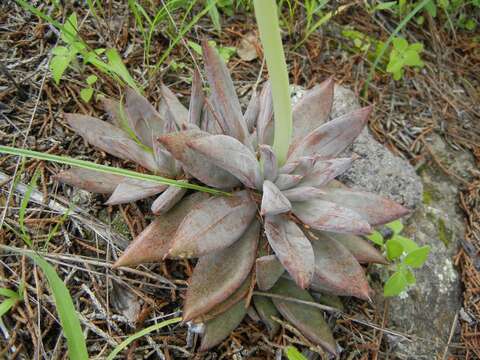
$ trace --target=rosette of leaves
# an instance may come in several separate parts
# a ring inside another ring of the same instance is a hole
[[[384,256],[360,236],[371,233],[373,226],[387,223],[408,213],[407,208],[374,194],[350,189],[334,179],[351,167],[354,157],[338,157],[365,127],[371,107],[363,108],[329,121],[333,98],[334,82],[329,79],[308,91],[293,108],[293,137],[286,163],[279,166],[272,146],[274,119],[270,86],[267,82],[260,94],[254,93],[244,114],[226,67],[214,49],[203,42],[203,55],[210,92],[208,98],[204,94],[198,73],[194,75],[189,110],[185,108],[166,87],[162,87],[162,99],[158,113],[141,95],[127,90],[125,106],[109,101],[104,102],[112,119],[110,123],[80,115],[66,115],[67,122],[90,143],[118,157],[134,161],[147,169],[165,176],[180,178],[230,192],[231,196],[211,196],[205,193],[188,193],[183,189],[148,184],[81,170],[70,170],[59,175],[61,180],[88,190],[112,194],[107,203],[115,204],[161,193],[153,203],[152,210],[159,215],[130,245],[116,263],[116,267],[181,258],[198,258],[186,293],[183,314],[184,321],[204,324],[200,351],[221,343],[244,318],[251,300],[252,287],[280,296],[271,297],[253,296],[253,305],[272,336],[280,327],[271,316],[283,317],[290,322],[310,341],[335,355],[336,343],[320,309],[289,301],[284,298],[313,301],[310,291],[368,299],[370,290],[361,263],[385,263]]]

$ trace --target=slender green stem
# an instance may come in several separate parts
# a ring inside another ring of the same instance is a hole
[[[288,150],[291,141],[292,129],[292,112],[287,67],[281,39],[278,18],[277,6],[275,0],[254,0],[255,14],[259,29],[272,88],[273,103],[275,120],[274,125],[274,140],[273,147],[280,165],[286,161]]]
[[[29,150],[6,146],[0,146],[0,153],[8,154],[48,161],[74,166],[90,170],[106,173],[124,176],[130,178],[168,185],[205,192],[216,195],[230,195],[229,193],[211,188],[189,183],[187,181],[175,180],[154,175],[141,173],[130,170],[93,163],[93,162],[76,159],[64,156],[60,156]]]
[[[404,28],[413,17],[427,5],[431,0],[423,0],[402,20],[389,37],[385,43],[381,51],[376,58],[370,71],[367,80],[363,89],[363,97],[367,99],[368,93],[368,88],[377,67],[396,35]]]

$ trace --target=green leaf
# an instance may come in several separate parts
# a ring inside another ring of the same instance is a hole
[[[52,49],[52,54],[55,55],[64,56],[68,56],[70,53],[70,49],[64,46],[57,46]]]
[[[476,21],[472,19],[468,19],[465,24],[465,28],[470,31],[476,30],[475,29],[477,25]]]
[[[400,37],[396,37],[398,38],[393,39],[393,45],[396,50],[400,53],[401,53],[407,49],[408,47],[408,41],[405,39]]]
[[[209,14],[215,29],[218,32],[222,31],[221,30],[220,16],[217,8],[215,4],[216,2],[216,0],[207,0],[207,5],[213,4],[212,5],[209,9]]]
[[[90,100],[93,94],[94,89],[91,87],[86,87],[88,88],[81,89],[80,94],[81,99],[85,102],[88,103]]]
[[[3,297],[11,298],[20,299],[20,294],[10,289],[6,288],[0,288],[0,296],[5,296]]]
[[[409,46],[409,50],[413,50],[417,52],[417,53],[421,53],[424,49],[424,45],[421,43],[414,43]]]
[[[390,228],[392,230],[394,234],[398,234],[403,230],[404,226],[400,220],[396,220],[394,221],[387,224],[386,223],[386,227]]]
[[[366,237],[374,243],[381,246],[384,244],[384,240],[382,234],[377,231],[372,231],[374,232]]]
[[[405,264],[410,266],[414,268],[418,268],[422,266],[424,264],[428,257],[430,250],[430,246],[423,246],[411,252],[405,257],[404,262]]]
[[[18,300],[14,298],[7,298],[9,299],[5,299],[0,305],[0,318],[8,312],[15,304]]]
[[[96,75],[91,75],[87,77],[86,82],[89,86],[90,85],[94,84],[97,80],[98,79]]]
[[[397,73],[401,70],[404,65],[403,59],[399,56],[397,54],[393,55],[393,50],[392,52],[389,63],[388,62],[387,68],[387,72],[394,74]]]
[[[393,74],[394,80],[400,80],[403,76],[403,69],[399,69],[399,70],[394,72]]]
[[[407,285],[408,285],[407,280],[405,276],[402,272],[395,272],[387,281],[384,286],[384,296],[386,297],[397,296],[406,289]]]
[[[396,259],[402,255],[404,249],[401,243],[395,239],[391,239],[386,242],[387,256],[390,260]]]
[[[386,2],[381,2],[373,8],[373,11],[376,11],[387,10],[392,8],[396,5],[396,1],[388,1]]]
[[[236,53],[237,49],[234,47],[222,47],[218,49],[219,54],[226,63],[229,61],[232,56]]]
[[[414,50],[410,50],[409,48],[404,54],[404,63],[405,65],[412,66],[423,67],[424,64],[420,58],[419,53]]]
[[[435,18],[437,15],[437,8],[435,3],[434,0],[432,0],[425,5],[425,9],[432,18]]]
[[[411,269],[405,269],[404,275],[407,281],[408,285],[414,285],[416,282],[416,278]]]
[[[300,353],[296,347],[290,345],[290,346],[285,347],[284,350],[285,354],[288,359],[289,360],[307,360],[307,358]]]
[[[78,26],[77,17],[75,13],[72,13],[67,19],[67,20],[63,26],[63,28],[61,32],[61,39],[68,44],[72,44],[75,40],[77,36],[77,32]]]
[[[408,253],[417,249],[418,247],[418,245],[412,240],[406,237],[400,236],[401,235],[396,235],[391,239],[393,239],[401,243],[405,252]]]
[[[73,360],[88,360],[88,353],[79,319],[71,297],[69,292],[63,281],[58,275],[53,267],[39,255],[32,253],[27,253],[42,270],[46,277],[55,302],[57,312],[59,316],[63,331],[63,333],[67,340],[69,358]]]
[[[188,41],[188,44],[194,52],[195,52],[199,55],[202,55],[202,49],[200,45],[192,41]]]
[[[70,63],[72,58],[69,56],[57,55],[53,57],[52,58],[49,65],[50,71],[52,72],[52,76],[56,84],[59,84],[61,78],[68,67]]]
[[[130,336],[116,347],[108,356],[105,360],[113,360],[116,356],[118,354],[124,349],[132,342],[137,339],[142,337],[154,331],[162,328],[166,326],[180,322],[183,319],[180,317],[176,317],[150,326]]]
[[[120,77],[123,81],[138,92],[141,92],[133,78],[131,76],[124,64],[119,54],[116,49],[111,48],[106,50],[106,55],[110,66],[110,70]]]

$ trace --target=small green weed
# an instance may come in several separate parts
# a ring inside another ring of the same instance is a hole
[[[417,43],[409,44],[407,40],[398,36],[397,38],[393,39],[393,47],[390,53],[389,62],[386,70],[393,75],[394,80],[399,80],[403,78],[404,72],[404,68],[408,66],[413,67],[422,68],[424,64],[420,57],[420,54],[423,50],[423,43]]]
[[[394,261],[395,272],[389,278],[384,286],[384,296],[389,297],[399,295],[416,283],[416,279],[413,270],[422,266],[428,258],[430,247],[428,246],[419,247],[414,241],[399,234],[403,231],[403,225],[399,219],[386,225],[393,233],[391,237],[386,241],[380,232],[374,231],[368,238],[373,242],[378,245],[386,252],[388,260]]]
[[[228,62],[232,56],[236,54],[237,50],[235,47],[227,46],[226,47],[218,46],[217,45],[215,41],[209,41],[209,44],[217,50],[219,54],[226,63],[228,63]],[[196,53],[200,55],[202,55],[202,49],[200,45],[192,41],[188,41],[188,44],[192,50]]]
[[[1,317],[10,311],[10,310],[17,302],[22,301],[23,297],[24,289],[24,284],[22,283],[19,288],[17,292],[7,288],[0,288],[0,296],[4,297],[5,298],[0,304],[0,320],[1,322]]]
[[[299,352],[299,350],[295,347],[291,345],[284,348],[284,352],[288,360],[307,360],[307,358]]]

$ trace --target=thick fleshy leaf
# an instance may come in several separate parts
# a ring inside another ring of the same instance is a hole
[[[313,171],[315,165],[318,159],[318,156],[303,156],[292,162],[289,162],[282,167],[280,171],[282,173],[301,175],[304,176],[309,173]]]
[[[247,230],[240,239],[230,246],[219,251],[200,257],[189,281],[189,286],[187,291],[183,315],[183,320],[186,321],[196,318],[206,313],[225,300],[230,296],[240,287],[251,271],[254,263],[257,248],[260,229],[260,225],[258,221],[253,221]]]
[[[157,162],[152,152],[148,151],[143,148],[132,139],[118,139],[110,137],[107,135],[99,138],[102,144],[106,145],[110,149],[114,149],[121,154],[120,158],[130,160],[153,172],[157,172],[158,168]],[[108,152],[110,151],[104,150]]]
[[[199,351],[205,351],[219,344],[230,335],[235,328],[241,323],[247,312],[247,304],[246,299],[240,301],[229,309],[215,318],[205,323],[205,329],[200,346]]]
[[[302,175],[301,175],[280,174],[279,174],[277,178],[274,183],[278,188],[279,189],[283,191],[284,190],[289,189],[298,184],[299,184],[303,177]]]
[[[187,214],[191,211],[194,206],[208,198],[207,193],[197,192],[186,197],[167,213],[155,218],[129,246],[122,255],[115,263],[113,267],[128,266],[149,262],[157,262],[163,260],[165,256],[170,248],[173,237],[179,225]]]
[[[265,291],[270,289],[276,282],[285,271],[285,269],[279,261],[275,255],[266,255],[268,256],[263,256],[256,259],[256,281],[258,286],[260,290]]]
[[[250,292],[252,285],[252,274],[249,275],[243,282],[227,299],[220,303],[216,305],[208,312],[193,319],[195,323],[208,321],[218,316],[223,313],[229,309],[241,300],[246,298]]]
[[[258,161],[249,148],[233,137],[226,135],[211,135],[209,136],[201,137],[188,141],[188,146],[195,151],[205,156],[211,162],[217,166],[227,171],[236,177],[246,186],[252,188],[260,188],[262,183],[262,177]]]
[[[201,78],[198,70],[195,70],[193,74],[191,95],[188,113],[188,119],[189,123],[194,124],[200,126],[202,110],[205,101],[205,97],[202,86]]]
[[[303,223],[317,230],[321,230],[344,233],[365,234],[369,234],[372,230],[368,222],[357,213],[350,209],[329,201],[324,200],[319,197],[302,202],[296,202],[292,203],[292,211]]]
[[[264,221],[265,232],[270,245],[274,251],[279,260],[295,281],[300,287],[304,288],[308,287],[312,279],[314,268],[314,255],[312,247],[309,240],[295,223],[286,217],[281,215],[275,216],[267,216]]]
[[[312,245],[315,256],[315,270],[311,286],[312,288],[320,291],[325,290],[336,295],[355,296],[362,299],[369,299],[369,286],[362,267],[350,252],[342,245],[329,237],[323,236],[319,233],[314,234],[319,239],[312,239]]]
[[[369,106],[351,112],[335,119],[322,125],[311,132],[307,136],[291,146],[289,153],[288,163],[302,156],[316,155],[328,158],[336,156],[351,144],[360,133],[367,123],[368,117],[373,107]]]
[[[152,203],[151,208],[152,212],[156,215],[162,214],[167,212],[181,200],[186,193],[188,189],[170,186]]]
[[[72,186],[80,188],[87,191],[95,193],[108,194],[113,192],[118,184],[126,179],[122,176],[99,172],[80,168],[73,167],[73,168],[61,172],[55,175],[55,180],[65,183]]]
[[[209,100],[209,104],[205,104],[203,108],[202,116],[201,129],[213,135],[225,134],[225,131],[221,127],[218,113],[214,111],[211,107],[211,100]]]
[[[333,78],[329,78],[306,92],[296,104],[293,108],[293,134],[292,138],[294,143],[299,140],[303,139],[308,133],[322,125],[327,121],[332,107],[333,101],[334,83]]]
[[[221,127],[226,130],[226,134],[236,138],[244,144],[247,139],[248,133],[247,126],[243,117],[239,100],[235,92],[234,86],[226,65],[220,57],[215,49],[210,46],[206,40],[202,42],[202,52],[204,60],[205,69],[212,95],[212,100],[214,107],[219,114],[222,122]]]
[[[119,158],[134,161],[151,170],[156,168],[156,164],[152,154],[145,151],[141,146],[131,139],[127,133],[109,123],[89,116],[77,114],[65,114],[65,118],[69,125],[90,144],[97,147],[106,152]]]
[[[158,141],[170,152],[175,159],[181,162],[186,172],[190,173],[194,177],[209,186],[222,189],[228,189],[240,184],[237,178],[228,172],[209,161],[207,157],[190,148],[187,144],[190,141],[202,137],[209,136],[208,133],[198,130],[187,130],[163,135],[159,137]]]
[[[321,199],[341,205],[353,210],[357,213],[370,224],[374,226],[388,223],[403,216],[407,215],[410,211],[404,207],[393,201],[373,193],[354,190],[345,187],[339,188],[327,187],[329,188],[325,188],[325,194],[321,196]]]
[[[180,172],[179,165],[168,151],[156,140],[153,145],[153,152],[155,160],[157,165],[157,169],[156,173],[162,176],[167,177],[173,177]]]
[[[283,195],[291,202],[298,202],[307,201],[313,198],[315,198],[325,193],[325,191],[317,188],[306,186],[299,186],[282,191]]]
[[[358,236],[350,234],[343,234],[327,232],[319,232],[322,234],[331,238],[340,243],[347,248],[352,255],[356,258],[358,262],[363,263],[373,263],[386,264],[388,263],[383,255],[372,245],[366,240]],[[320,231],[311,231],[315,234]]]
[[[282,315],[291,323],[307,338],[314,343],[320,345],[331,354],[336,355],[336,344],[332,334],[328,326],[323,317],[323,312],[319,309],[315,307],[276,298],[272,298],[273,303]],[[293,298],[304,301],[315,302],[309,292],[296,286],[294,282],[282,277],[270,291],[275,294]]]
[[[168,186],[152,182],[133,179],[126,179],[116,186],[114,191],[105,204],[108,205],[115,205],[127,203],[135,201],[149,197],[155,195],[164,191]]]
[[[273,317],[280,318],[280,314],[271,300],[267,297],[254,295],[252,299],[256,310],[262,321],[266,327],[270,338],[276,335],[279,331],[281,327],[279,323],[273,319]]]
[[[190,279],[183,312],[183,320],[186,321],[196,318],[206,313],[222,302],[229,298],[242,284],[252,269],[255,259],[260,231],[260,223],[254,220],[250,226],[240,239],[230,246],[222,250],[200,257]]]
[[[252,92],[250,100],[246,110],[244,114],[244,118],[247,125],[248,130],[250,133],[253,132],[257,119],[259,112],[260,103],[260,99],[256,90],[257,89],[253,89]]]
[[[152,147],[155,138],[162,133],[164,126],[164,120],[146,98],[131,88],[127,88],[126,93],[126,100],[124,113],[129,126],[144,145]]]
[[[287,212],[291,210],[291,204],[289,200],[285,197],[275,184],[268,180],[265,180],[263,184],[263,191],[261,207],[261,212],[260,212],[262,216],[269,215],[275,215]]]
[[[266,81],[260,95],[260,105],[259,112],[257,120],[257,135],[259,144],[272,144],[273,140],[273,101],[271,89],[271,85],[269,81]]]
[[[316,161],[312,171],[305,175],[300,184],[302,186],[320,187],[326,184],[335,178],[343,173],[351,167],[354,158],[334,158],[336,159],[324,160],[320,160]]]
[[[120,108],[118,107],[120,106],[119,102],[112,99],[106,98],[102,98],[101,101],[102,106],[104,110],[108,115],[108,119],[110,123],[118,128],[124,129],[123,128],[124,125],[119,113]]]
[[[188,122],[189,117],[189,113],[185,106],[181,103],[173,92],[169,88],[162,84],[161,89],[161,93],[164,100],[167,108],[167,113],[171,120],[177,125],[179,129],[184,129]]]
[[[169,255],[171,257],[189,258],[202,256],[225,248],[231,245],[241,237],[250,225],[256,214],[256,205],[249,195],[246,191],[240,191],[231,196],[221,197],[213,197],[199,204],[186,216],[175,235]]]
[[[276,156],[272,148],[269,145],[263,144],[259,146],[261,163],[263,164],[263,176],[265,180],[275,181],[278,175],[278,165]]]

